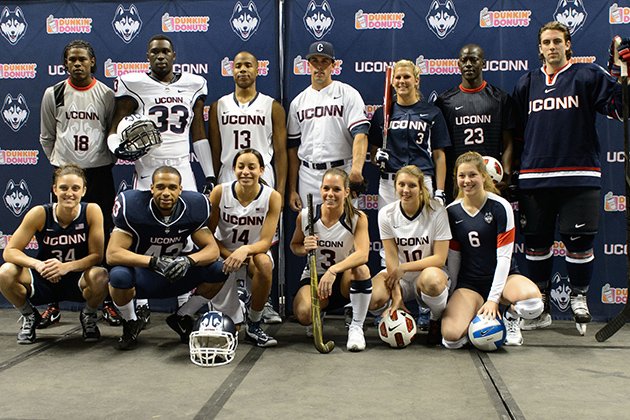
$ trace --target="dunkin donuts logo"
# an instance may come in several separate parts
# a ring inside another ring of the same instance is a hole
[[[628,290],[627,288],[613,288],[608,282],[601,288],[601,302],[605,304],[625,304],[627,300]]]
[[[162,31],[166,33],[179,32],[207,32],[209,27],[209,16],[170,16],[169,13],[165,13],[162,17]]]
[[[532,12],[529,10],[517,10],[495,11],[490,11],[486,6],[480,11],[479,26],[483,28],[510,27],[525,27],[529,26],[531,19],[530,17]]]
[[[71,34],[92,33],[92,18],[57,18],[50,14],[46,20],[46,30],[48,34]]]
[[[617,3],[613,3],[609,9],[609,24],[626,24],[630,23],[630,7],[619,7]]]
[[[226,57],[225,56],[221,62],[221,73],[223,77],[233,77],[233,61]],[[269,60],[258,60],[258,76],[267,76],[269,73]]]
[[[358,30],[385,29],[403,29],[405,13],[365,13],[360,9],[355,14],[355,29]]]
[[[307,60],[300,55],[294,58],[293,63],[294,64],[293,69],[293,74],[298,75],[310,75],[311,73],[308,67]],[[342,66],[343,60],[335,60],[334,67],[331,72],[332,75],[340,75],[342,70]]]

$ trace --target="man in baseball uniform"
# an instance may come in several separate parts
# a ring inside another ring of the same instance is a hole
[[[331,75],[335,65],[334,50],[332,44],[321,40],[311,44],[307,57],[309,70],[311,74],[311,85],[294,98],[290,105],[287,124],[289,172],[288,176],[289,206],[297,212],[306,204],[307,193],[312,193],[315,200],[321,200],[319,189],[324,172],[332,167],[338,167],[349,173],[351,188],[355,194],[365,191],[365,184],[362,171],[367,151],[369,123],[365,110],[365,105],[358,91],[345,83],[333,81]]]

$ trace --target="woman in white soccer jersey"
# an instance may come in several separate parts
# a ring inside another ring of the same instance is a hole
[[[448,298],[448,278],[444,267],[448,253],[448,246],[451,235],[446,211],[436,200],[432,199],[424,181],[424,175],[416,166],[410,165],[399,169],[396,173],[394,181],[399,200],[389,204],[380,210],[378,216],[380,234],[384,249],[387,268],[373,278],[373,291],[370,309],[373,314],[385,316],[398,309],[407,310],[404,301],[415,300],[419,305],[430,309],[429,344],[440,344],[440,319]]]
[[[241,149],[234,158],[233,167],[237,180],[217,186],[210,195],[212,207],[210,218],[210,227],[215,233],[226,273],[236,273],[243,265],[247,266],[247,274],[252,280],[252,297],[246,331],[246,338],[261,347],[275,346],[278,342],[261,328],[261,314],[269,294],[272,282],[273,261],[269,251],[278,223],[281,207],[281,195],[270,187],[259,182],[265,168],[263,159],[260,153],[254,149]],[[238,299],[235,294],[232,299],[238,304]],[[234,277],[227,281],[235,281]]]
[[[351,200],[348,174],[339,168],[332,168],[325,172],[320,188],[322,203],[315,206],[313,213],[314,236],[309,235],[308,222],[308,208],[303,209],[298,215],[294,234],[290,245],[293,253],[299,256],[304,256],[314,249],[316,253],[317,275],[319,279],[318,292],[321,310],[340,308],[350,302],[353,312],[353,318],[348,333],[347,349],[351,351],[362,351],[365,347],[363,327],[370,299],[372,287],[370,272],[366,265],[369,253],[369,237],[367,216],[353,207]],[[293,306],[294,315],[302,325],[312,324],[310,278],[310,269],[308,263],[303,272],[299,289],[294,299]]]
[[[450,244],[448,270],[453,282],[457,282],[456,289],[452,294],[442,319],[443,344],[449,349],[459,348],[468,342],[467,329],[472,320],[477,314],[493,318],[499,315],[499,302],[508,306],[503,317],[508,331],[506,345],[522,345],[522,337],[519,326],[520,317],[531,319],[539,315],[543,309],[541,294],[536,285],[527,278],[519,274],[513,255],[515,229],[513,211],[509,202],[501,197],[487,172],[485,163],[481,155],[475,152],[467,152],[459,157],[455,164],[456,183],[458,188],[456,200],[447,207],[453,238]]]

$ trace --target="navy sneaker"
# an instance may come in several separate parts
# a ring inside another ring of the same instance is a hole
[[[36,338],[36,329],[42,318],[37,309],[33,307],[33,313],[26,315],[22,315],[21,319],[23,322],[22,326],[19,330],[17,340],[18,344],[31,344],[35,342]]]
[[[129,350],[137,348],[137,337],[142,329],[144,328],[144,322],[140,319],[130,321],[124,320],[122,321],[123,333],[121,337],[120,337],[115,347],[119,350]]]
[[[136,315],[138,319],[142,320],[143,324],[142,329],[146,324],[150,323],[151,311],[148,305],[140,305],[135,308]]]
[[[277,345],[277,340],[270,336],[263,330],[261,326],[261,322],[253,322],[248,319],[245,331],[245,338],[249,341],[255,344],[259,347],[271,347]]]
[[[80,311],[80,321],[82,328],[82,335],[83,341],[88,342],[97,341],[101,338],[100,332],[96,324],[97,320],[97,317],[95,313],[91,314]]]
[[[61,314],[60,315],[59,303],[51,303],[47,308],[42,315],[41,321],[37,327],[37,329],[44,329],[51,325],[59,323]]]

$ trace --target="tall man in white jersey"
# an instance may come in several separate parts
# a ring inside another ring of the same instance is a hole
[[[288,176],[289,206],[297,212],[306,204],[307,193],[312,193],[315,201],[322,202],[319,188],[324,172],[332,167],[338,167],[349,173],[350,187],[355,194],[364,190],[362,171],[367,152],[369,123],[365,110],[365,105],[358,91],[345,83],[332,80],[332,71],[335,65],[334,50],[332,44],[321,40],[311,44],[307,57],[308,67],[311,73],[311,85],[298,95],[290,104],[287,127],[289,172]],[[298,192],[298,173],[299,175],[299,195]]]
[[[287,148],[286,114],[283,107],[271,97],[258,92],[256,88],[256,78],[258,74],[258,61],[254,55],[245,50],[236,55],[233,61],[233,76],[235,84],[235,92],[222,97],[211,105],[209,119],[209,133],[214,167],[220,184],[237,180],[233,168],[233,161],[239,150],[250,148],[256,149],[263,157],[265,169],[261,177],[271,188],[275,188],[284,200],[287,171]],[[236,287],[235,282],[229,282],[212,301],[215,309],[223,311],[226,307],[231,287]],[[280,318],[269,301],[265,306],[263,313],[263,321],[281,322]]]
[[[150,73],[132,73],[120,76],[113,82],[116,95],[116,107],[108,140],[109,149],[113,151],[121,144],[116,131],[119,123],[123,118],[134,113],[148,116],[156,125],[164,142],[136,161],[133,185],[135,189],[150,190],[152,173],[160,166],[169,166],[176,168],[182,176],[181,182],[184,190],[197,191],[197,187],[190,163],[190,138],[206,179],[203,192],[208,194],[216,182],[210,148],[206,133],[203,111],[207,90],[207,83],[204,77],[187,73],[174,73],[173,65],[176,55],[171,39],[164,35],[155,35],[149,40],[147,58],[150,63]],[[137,306],[142,311],[141,317],[148,322],[148,301],[138,300]],[[182,304],[186,299],[182,296],[179,303]]]
[[[232,166],[234,158],[239,150],[250,148],[256,149],[263,157],[266,170],[261,177],[269,186],[276,189],[284,199],[287,170],[287,154],[286,145],[287,137],[285,112],[282,106],[271,97],[258,92],[256,88],[256,77],[258,73],[258,61],[254,55],[243,50],[233,59],[233,76],[235,84],[235,91],[222,97],[211,105],[209,120],[209,131],[214,167],[218,174],[218,183],[224,183],[236,180]],[[273,168],[271,164],[272,158],[274,162]]]

